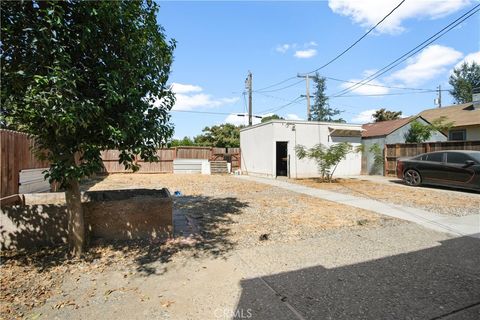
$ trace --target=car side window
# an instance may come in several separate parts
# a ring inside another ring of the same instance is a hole
[[[464,164],[465,164],[465,161],[470,160],[471,160],[470,157],[465,154],[456,152],[450,152],[448,153],[447,154],[447,163]]]
[[[438,162],[442,162],[443,160],[443,153],[434,153],[426,155],[426,161]]]

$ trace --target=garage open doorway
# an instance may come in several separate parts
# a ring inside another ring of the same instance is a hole
[[[288,142],[281,142],[277,141],[276,144],[276,176],[288,176],[288,153],[287,149],[288,145]]]

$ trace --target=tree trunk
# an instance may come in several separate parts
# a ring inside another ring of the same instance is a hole
[[[81,200],[81,195],[78,181],[74,179],[68,182],[66,192],[66,200],[68,216],[68,240],[70,252],[73,256],[80,257],[83,252],[85,241],[85,231],[83,210]]]

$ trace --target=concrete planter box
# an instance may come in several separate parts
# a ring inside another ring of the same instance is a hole
[[[95,191],[85,192],[82,196],[87,236],[91,238],[100,238],[108,240],[122,240],[148,238],[167,237],[172,233],[173,208],[171,194],[165,189],[136,189]],[[25,195],[25,205],[19,205],[3,208],[0,216],[0,245],[2,249],[19,249],[52,245],[67,242],[67,216],[65,202],[63,193],[45,193],[39,194]]]

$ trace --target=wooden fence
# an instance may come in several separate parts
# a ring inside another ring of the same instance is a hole
[[[384,154],[384,176],[396,176],[396,160],[401,157],[406,157],[415,156],[423,153],[444,150],[475,150],[480,151],[480,141],[448,141],[444,142],[437,142],[415,143],[393,144],[389,144],[385,145]]]
[[[240,148],[223,148],[201,147],[174,147],[176,148],[162,149],[157,150],[158,162],[145,162],[138,157],[136,160],[140,167],[139,173],[173,173],[173,163],[174,159],[208,159],[206,160],[224,159],[232,163],[232,168],[240,168]],[[101,158],[102,157],[104,168],[104,172],[109,173],[120,173],[131,172],[131,170],[125,170],[123,165],[118,163],[119,157],[119,151],[115,150],[107,150],[102,152]]]
[[[45,168],[49,167],[49,163],[45,161],[38,161],[30,150],[36,145],[33,139],[29,138],[27,134],[8,130],[0,129],[0,198],[6,197],[17,194],[19,190],[19,174],[20,170],[40,168]],[[186,147],[175,147],[177,148],[161,149],[157,150],[158,162],[145,162],[139,158],[136,159],[140,167],[139,173],[173,173],[173,160],[178,158],[199,159],[226,160],[232,163],[232,169],[240,168],[240,148]],[[119,155],[119,150],[108,150],[101,153],[105,173],[120,173],[131,172],[124,169],[123,165],[118,163]]]
[[[18,193],[19,185],[19,174],[20,170],[40,168],[45,168],[49,166],[48,162],[38,160],[30,150],[35,147],[35,141],[29,138],[27,134],[3,129],[0,129],[0,199]]]

